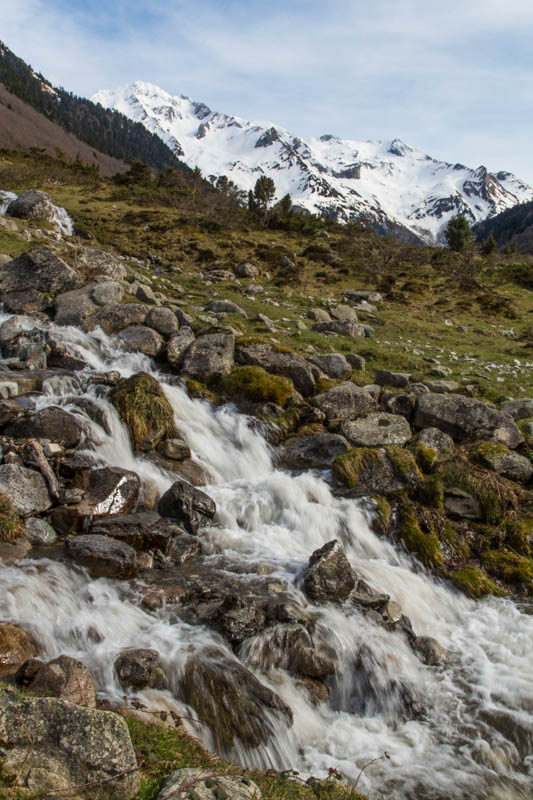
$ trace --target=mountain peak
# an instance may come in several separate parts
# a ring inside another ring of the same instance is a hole
[[[199,168],[205,175],[229,177],[240,189],[247,191],[253,187],[259,175],[266,175],[274,180],[278,198],[288,193],[299,207],[343,221],[355,220],[363,216],[380,232],[394,231],[408,239],[428,242],[441,241],[449,219],[458,213],[465,213],[473,223],[481,221],[521,202],[533,200],[533,189],[508,172],[488,173],[485,167],[471,169],[461,164],[454,165],[434,159],[400,139],[363,141],[343,139],[333,134],[324,134],[317,138],[304,139],[271,122],[246,121],[234,116],[212,112],[208,106],[183,95],[176,97],[148,82],[137,81],[114,90],[104,90],[95,94],[93,100],[123,113],[155,133],[191,168]]]

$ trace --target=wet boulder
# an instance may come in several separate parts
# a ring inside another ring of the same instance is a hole
[[[350,445],[346,438],[340,435],[326,432],[320,432],[310,436],[299,435],[289,438],[277,452],[278,461],[282,467],[289,469],[328,469],[336,458],[348,450]]]
[[[19,195],[9,206],[7,211],[8,215],[16,218],[27,219],[41,218],[53,222],[55,211],[50,195],[42,191],[34,190],[28,190]]]
[[[209,496],[195,487],[183,480],[177,480],[159,500],[158,512],[164,517],[174,519],[185,527],[188,532],[194,535],[200,528],[212,525],[216,511],[216,504]]]
[[[320,376],[320,369],[315,365],[310,363],[296,354],[289,352],[265,342],[249,342],[242,340],[237,343],[235,354],[237,363],[241,365],[261,367],[267,372],[291,379],[296,389],[305,396],[312,394],[315,388],[316,382]]]
[[[319,604],[329,602],[341,602],[346,599],[355,587],[356,583],[354,573],[341,545],[338,540],[332,540],[314,552],[311,556],[308,564],[301,577],[302,589],[312,602]]]
[[[146,373],[141,372],[121,381],[114,387],[110,397],[122,420],[128,428],[134,449],[144,451],[154,449],[164,438],[174,438],[176,434],[173,410],[160,385],[153,377]]]
[[[377,412],[356,420],[346,420],[341,427],[341,431],[352,446],[371,447],[378,447],[388,445],[395,445],[404,446],[412,437],[411,427],[403,416],[382,412]]]
[[[368,391],[349,382],[345,382],[311,398],[310,403],[324,413],[328,422],[349,420],[359,417],[376,409],[376,401]]]
[[[137,568],[136,554],[134,549],[128,545],[115,539],[97,534],[86,534],[73,537],[65,542],[66,551],[71,559],[87,569],[93,578],[105,577],[109,578],[128,579],[135,575]]]
[[[165,553],[174,537],[184,535],[183,530],[176,525],[171,524],[156,512],[139,512],[141,513],[119,515],[108,517],[95,521],[91,528],[91,533],[108,536],[123,542],[134,548],[138,552],[150,550],[158,550]]]
[[[41,649],[33,635],[17,625],[5,622],[0,622],[0,674],[12,672],[28,660],[36,657],[39,653]]]
[[[164,339],[157,331],[144,325],[132,325],[120,331],[118,335],[123,349],[129,352],[139,352],[151,357],[156,358],[161,354],[164,344]]]
[[[436,427],[448,434],[458,441],[472,438],[478,440],[482,439],[502,443],[513,449],[524,441],[519,429],[511,416],[488,405],[476,399],[454,394],[429,394],[418,397],[415,415],[415,424],[416,428]]]
[[[219,800],[223,798],[231,798],[231,800],[261,800],[261,793],[256,784],[247,777],[236,775],[217,775],[214,779],[211,771],[192,768],[175,770],[165,780],[157,800],[185,800],[193,795],[198,800]]]
[[[205,651],[187,662],[179,687],[179,697],[194,709],[200,721],[215,730],[223,750],[227,752],[239,742],[247,748],[254,748],[266,743],[280,725],[286,727],[292,725],[292,711],[274,692],[259,682],[253,674],[238,662],[223,652],[213,648]]]
[[[156,650],[143,648],[124,651],[117,658],[113,664],[121,686],[125,689],[141,690],[147,688],[163,690],[168,689],[168,680],[161,666],[159,654]]]
[[[413,646],[421,661],[428,666],[434,666],[442,662],[445,658],[446,652],[442,645],[437,640],[432,637],[426,636],[415,637]]]
[[[265,671],[272,669],[283,669],[299,676],[321,679],[335,673],[335,654],[333,649],[322,643],[315,640],[307,628],[301,625],[295,624],[280,624],[265,631],[262,635],[251,642],[246,655],[246,663],[256,668]]]
[[[181,566],[187,562],[197,559],[203,552],[203,547],[200,539],[184,532],[172,539],[165,554],[167,561],[177,566]]]
[[[83,439],[83,424],[79,418],[59,407],[49,406],[32,415],[19,418],[5,429],[4,434],[13,438],[26,438],[47,439],[62,445],[69,449],[77,447]]]
[[[46,482],[42,475],[36,471],[17,464],[2,464],[0,468],[0,491],[9,497],[17,513],[22,516],[30,516],[44,512],[51,507],[52,502]]]
[[[46,664],[36,659],[25,662],[18,671],[16,675],[17,683],[27,689],[34,695],[44,697],[56,697],[66,702],[91,708],[96,708],[96,693],[94,683],[88,669],[79,661],[66,655],[62,655]]]
[[[80,800],[109,800],[111,785],[113,800],[133,800],[140,788],[136,757],[125,720],[118,715],[77,706],[55,698],[31,697],[5,689],[0,689],[0,738],[3,744],[2,771],[5,778],[16,778],[19,786],[37,794],[60,791],[70,793],[73,785],[77,787],[76,797]],[[28,731],[31,731],[33,746],[28,749]]]
[[[112,515],[127,514],[135,508],[139,498],[141,483],[137,473],[116,467],[105,467],[97,468],[93,467],[83,468],[77,472],[71,491],[77,490],[79,496],[74,505],[64,505],[53,509],[50,516],[50,520],[55,529],[64,534],[75,532],[86,528],[87,520]]]
[[[227,330],[219,330],[199,336],[189,347],[184,355],[182,369],[183,373],[193,379],[200,381],[218,380],[231,372],[234,365],[235,334]]]

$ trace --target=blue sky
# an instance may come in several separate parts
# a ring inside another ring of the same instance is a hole
[[[83,0],[1,0],[0,39],[55,83],[82,95],[136,80],[152,81],[172,93],[185,94],[208,104],[212,109],[254,120],[270,120],[304,137],[329,133],[353,139],[399,138],[439,158],[494,170],[508,169],[533,184],[532,124],[533,120],[533,3],[529,0],[453,0],[437,3],[426,0],[247,0]]]

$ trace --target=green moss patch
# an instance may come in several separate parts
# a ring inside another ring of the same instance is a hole
[[[455,571],[450,576],[453,584],[471,598],[478,599],[491,594],[501,596],[505,594],[504,590],[497,586],[477,565],[467,565]]]
[[[398,522],[396,530],[397,536],[404,544],[408,551],[412,554],[427,567],[437,567],[442,565],[443,557],[440,542],[429,517],[417,515],[414,505],[404,499],[398,510]],[[427,530],[422,530],[421,523],[422,523]]]
[[[111,394],[111,399],[121,418],[128,428],[134,448],[138,450],[149,450],[155,448],[162,439],[175,437],[176,433],[172,408],[158,382],[151,376],[146,373],[139,373],[121,381],[114,388]]]
[[[260,367],[252,366],[242,366],[236,368],[220,382],[220,388],[229,397],[241,395],[251,402],[263,403],[272,401],[283,408],[294,393],[294,387],[291,380],[284,377],[272,375]]]
[[[332,470],[334,477],[349,488],[354,488],[358,483],[363,469],[372,465],[379,458],[379,450],[372,448],[352,448],[345,453],[337,457],[333,463]]]
[[[530,557],[523,556],[505,549],[491,550],[483,554],[482,561],[484,566],[489,574],[511,584],[521,584],[527,586],[529,594],[533,594],[533,561]]]
[[[10,500],[4,493],[0,492],[0,541],[7,542],[12,542],[22,536],[23,532],[23,525]]]

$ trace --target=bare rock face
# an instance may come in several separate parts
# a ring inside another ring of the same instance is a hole
[[[227,753],[239,740],[247,747],[256,747],[265,742],[273,732],[272,714],[278,718],[277,725],[289,726],[292,722],[292,711],[274,692],[259,682],[255,676],[237,661],[230,658],[222,651],[211,648],[188,661],[179,687],[179,696],[195,710],[200,720],[216,731],[221,746]]]
[[[510,415],[500,411],[476,399],[454,394],[429,394],[418,397],[415,419],[415,424],[417,428],[436,427],[460,441],[469,438],[480,440],[488,440],[504,444],[513,449],[524,441],[519,429]]]
[[[386,445],[396,445],[403,446],[413,437],[409,423],[403,416],[382,412],[378,412],[356,420],[348,420],[341,426],[341,432],[353,446],[372,447],[378,447]]]
[[[51,507],[52,502],[46,482],[40,473],[36,471],[17,464],[2,464],[0,468],[0,491],[9,497],[17,513],[22,516],[29,516],[43,512]]]
[[[196,534],[199,528],[212,525],[216,510],[215,502],[205,493],[183,480],[177,480],[160,499],[158,511],[161,515],[175,520],[184,526],[189,533]]]
[[[162,351],[164,343],[163,337],[155,330],[144,325],[132,325],[120,331],[118,335],[124,349],[129,352],[140,352],[148,356],[156,358]]]
[[[126,579],[134,576],[137,569],[136,551],[127,544],[111,538],[97,534],[78,535],[66,541],[65,546],[67,553],[74,561],[87,569],[93,578],[104,577]]]
[[[62,655],[46,664],[37,659],[33,659],[24,663],[17,673],[16,678],[18,684],[28,689],[35,695],[43,697],[56,697],[66,702],[91,708],[96,708],[96,693],[94,683],[88,670],[81,662],[66,655]]]
[[[3,775],[17,778],[20,787],[37,793],[70,789],[73,785],[79,787],[76,796],[80,800],[132,800],[140,789],[136,758],[125,720],[113,713],[88,709],[55,698],[27,697],[6,689],[0,689],[0,739],[3,743],[2,764]],[[28,749],[28,731],[31,732],[33,746]]]
[[[40,647],[32,635],[18,626],[3,621],[0,625],[0,674],[4,674],[12,671],[17,668],[24,662],[37,656],[40,651]]]
[[[5,296],[12,292],[20,292],[29,290],[54,296],[59,293],[78,288],[80,280],[78,274],[53,252],[49,247],[40,245],[29,250],[0,269],[0,292]]]
[[[141,690],[146,688],[150,688],[163,690],[168,688],[168,681],[160,663],[159,653],[155,650],[149,649],[138,649],[125,651],[119,655],[115,662],[114,666],[121,685],[125,689]]]
[[[196,340],[192,329],[188,326],[183,326],[178,332],[171,336],[167,344],[166,354],[168,363],[174,368],[179,370],[182,366],[185,354],[190,346]]]
[[[183,370],[184,374],[196,380],[202,381],[219,379],[230,373],[234,365],[234,358],[235,336],[227,330],[218,332],[208,333],[198,337],[188,348],[183,359]]]
[[[211,772],[199,769],[188,768],[174,771],[166,779],[157,800],[164,800],[168,798],[174,800],[184,800],[189,797],[193,796],[200,800],[220,800],[220,798],[231,798],[231,800],[261,800],[261,793],[256,784],[247,777],[236,775],[220,775],[213,779]]]
[[[342,547],[338,540],[333,540],[313,553],[302,576],[303,591],[314,603],[341,602],[348,597],[355,587],[355,576]]]
[[[50,221],[54,220],[54,208],[50,197],[47,193],[36,190],[29,190],[24,192],[13,202],[9,205],[8,212],[9,216],[25,219],[41,218]]]
[[[323,411],[328,422],[335,420],[343,421],[357,418],[376,409],[376,402],[368,391],[351,383],[345,382],[313,397],[310,401],[313,406]]]

